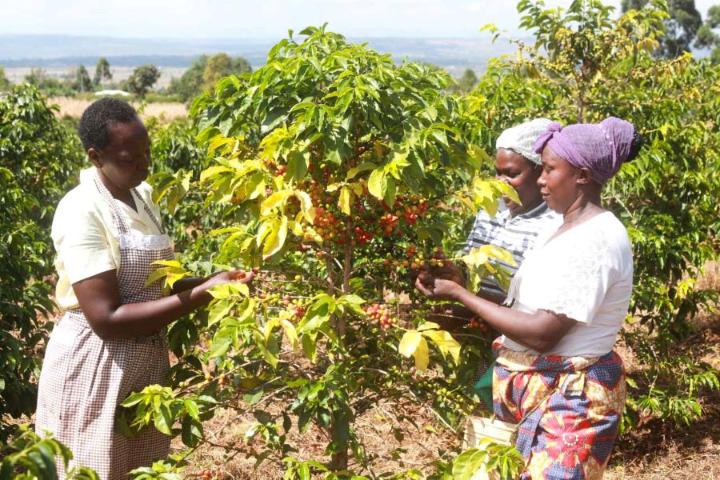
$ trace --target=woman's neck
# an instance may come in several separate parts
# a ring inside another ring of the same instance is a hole
[[[590,199],[581,195],[563,214],[563,226],[566,227],[579,223],[603,211],[601,206],[599,197],[596,199]]]

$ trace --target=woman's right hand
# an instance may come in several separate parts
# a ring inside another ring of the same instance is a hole
[[[254,271],[232,270],[227,271],[223,271],[215,274],[208,278],[202,285],[203,290],[207,291],[216,286],[228,283],[242,283],[247,284],[251,282],[255,275]]]

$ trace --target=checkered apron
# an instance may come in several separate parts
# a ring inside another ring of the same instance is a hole
[[[94,468],[102,480],[127,479],[130,470],[168,456],[171,439],[150,426],[135,438],[126,438],[114,430],[114,422],[117,407],[131,392],[138,391],[149,385],[163,383],[169,367],[168,352],[163,331],[149,337],[103,340],[93,332],[80,309],[66,311],[52,333],[47,347],[39,383],[38,406],[36,416],[36,432],[48,431],[72,450],[75,464]],[[173,247],[168,235],[144,235],[129,229],[129,222],[101,181],[97,177],[94,182],[101,194],[111,207],[115,226],[119,234],[120,252],[120,264],[117,274],[122,304],[152,301],[164,296],[159,281],[146,288],[145,283],[152,269],[152,261],[173,259]],[[136,198],[162,233],[161,224],[135,190]]]

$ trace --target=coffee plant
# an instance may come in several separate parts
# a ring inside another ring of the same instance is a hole
[[[302,41],[291,35],[271,49],[265,66],[250,74],[221,79],[213,94],[197,99],[192,108],[199,143],[207,147],[206,155],[174,144],[164,132],[153,146],[159,152],[176,150],[185,161],[161,166],[155,176],[157,198],[172,210],[193,195],[204,200],[194,206],[197,217],[189,220],[197,240],[183,260],[189,271],[205,267],[195,260],[212,257],[213,268],[229,267],[260,270],[252,287],[229,285],[216,289],[208,312],[178,323],[171,330],[171,345],[180,358],[168,387],[149,387],[125,400],[124,422],[129,432],[151,423],[166,434],[178,434],[190,448],[204,441],[202,423],[220,406],[251,410],[258,423],[248,436],[262,440],[266,448],[254,454],[260,461],[273,461],[286,470],[287,478],[305,478],[312,471],[334,479],[352,466],[368,472],[369,457],[352,422],[381,398],[426,398],[449,425],[456,425],[477,405],[469,387],[479,349],[463,349],[453,336],[427,320],[430,306],[414,294],[412,279],[420,268],[440,268],[458,247],[456,232],[482,204],[492,210],[499,195],[512,194],[504,184],[479,177],[479,166],[489,157],[466,140],[467,110],[459,99],[444,92],[451,78],[436,67],[411,63],[397,65],[388,57],[321,28],[304,29]],[[286,437],[291,429],[305,430],[312,424],[327,433],[326,461],[296,459]],[[505,255],[501,250],[488,250],[467,260],[480,270],[490,258]],[[286,402],[287,411],[272,413],[262,407],[269,401]],[[499,455],[511,466],[517,458]],[[462,377],[462,389],[451,384]],[[181,274],[177,263],[171,274]]]
[[[0,94],[0,273],[3,279],[0,285],[0,439],[4,439],[8,429],[5,420],[6,415],[16,417],[33,414],[36,403],[36,386],[33,380],[38,376],[42,358],[41,348],[48,336],[47,314],[55,310],[50,297],[52,286],[46,279],[54,272],[50,227],[55,206],[61,197],[74,183],[84,158],[76,136],[55,118],[54,110],[33,86],[16,86],[6,93]]]

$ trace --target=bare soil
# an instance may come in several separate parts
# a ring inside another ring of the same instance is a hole
[[[658,422],[650,422],[639,429],[623,436],[617,444],[605,477],[610,480],[720,479],[720,391],[702,397],[705,413],[702,421],[686,427],[670,427]],[[387,400],[372,406],[356,421],[355,426],[366,451],[371,454],[367,470],[356,464],[350,466],[352,470],[367,475],[369,470],[380,479],[385,474],[413,469],[426,473],[434,471],[434,461],[438,458],[451,458],[460,445],[459,434],[447,429],[426,405],[410,402],[398,403]],[[281,479],[284,469],[279,459],[270,459],[256,468],[253,456],[261,450],[261,442],[246,441],[245,434],[254,422],[252,413],[240,413],[234,410],[223,410],[206,426],[212,445],[202,446],[189,457],[188,478],[198,475],[208,469],[216,479]],[[705,318],[702,326],[692,338],[699,356],[713,366],[720,367],[720,318],[716,314],[712,320]],[[301,435],[294,426],[289,435],[289,442],[299,450],[291,454],[300,459],[329,460],[323,450],[328,441],[324,433],[312,427]],[[277,414],[281,405],[269,405],[266,409]],[[632,368],[635,359],[626,358]],[[627,355],[628,351],[621,348],[621,353]]]

